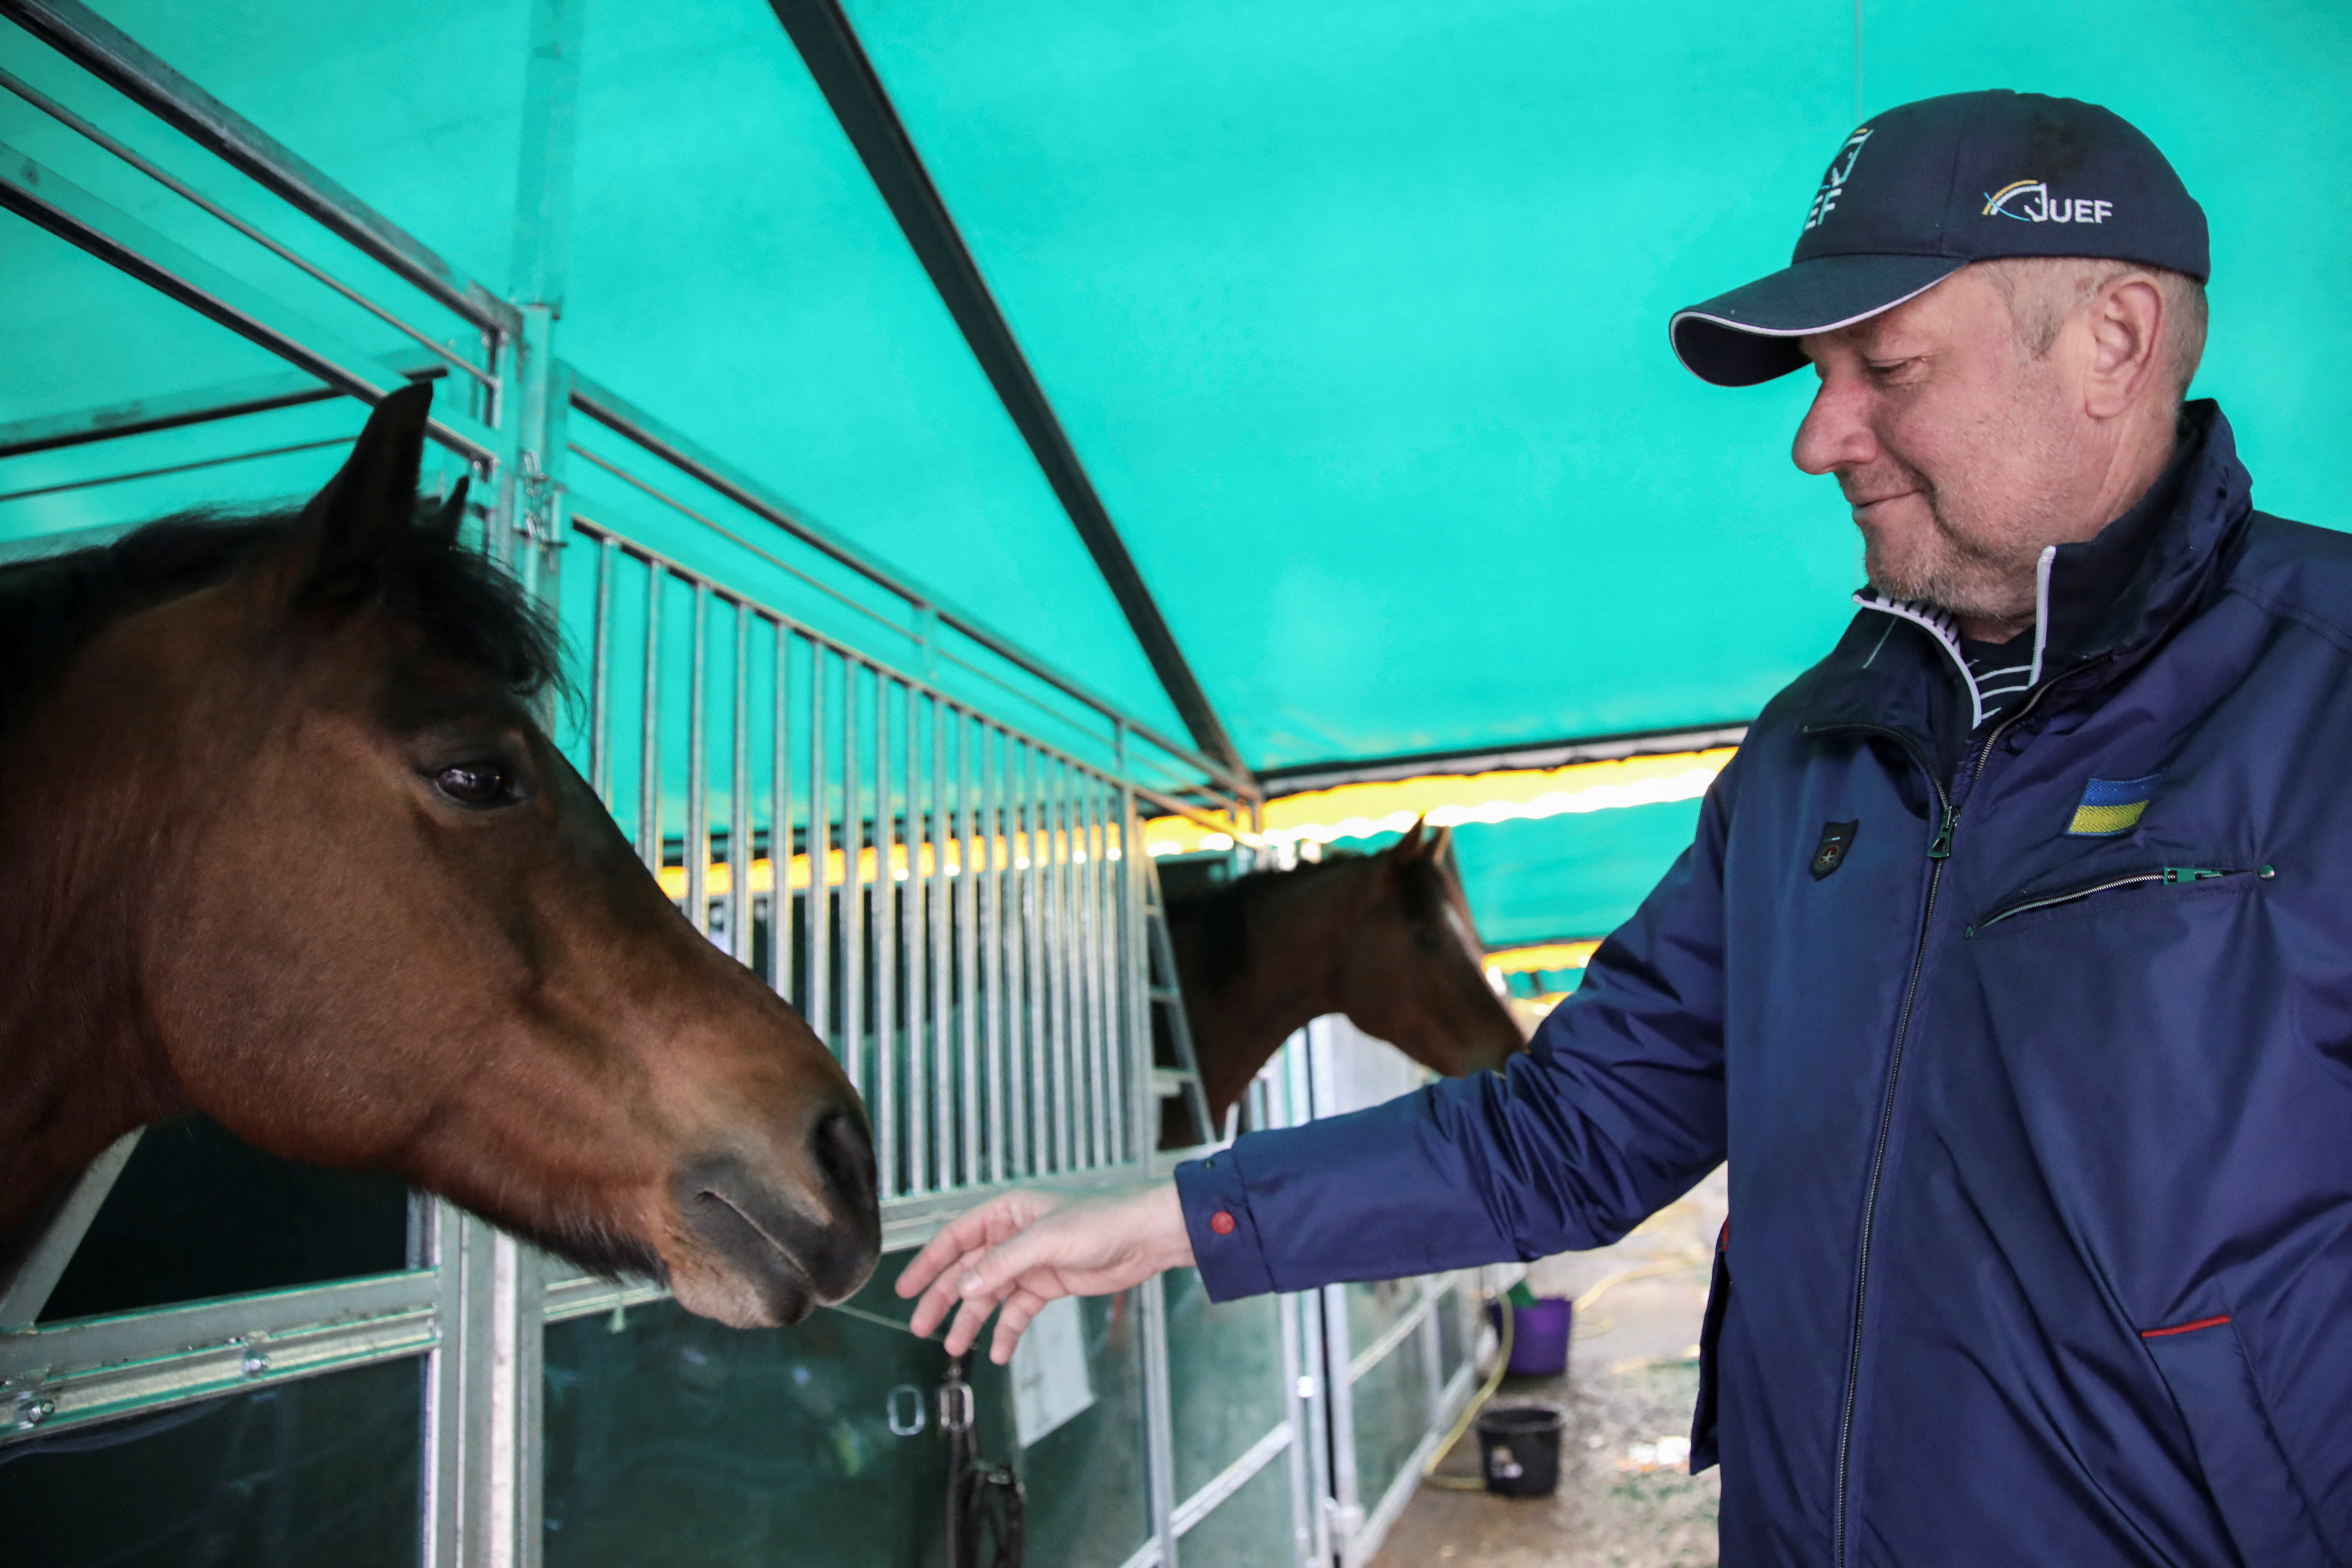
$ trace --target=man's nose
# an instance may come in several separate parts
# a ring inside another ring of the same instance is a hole
[[[1792,453],[1794,464],[1803,472],[1817,476],[1864,465],[1876,456],[1877,448],[1860,389],[1842,384],[1842,377],[1823,379],[1796,435]]]

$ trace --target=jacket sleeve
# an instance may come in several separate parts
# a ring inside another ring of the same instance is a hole
[[[1446,1080],[1366,1110],[1245,1136],[1215,1156],[1179,1165],[1175,1177],[1200,1272],[1212,1300],[1352,1280],[1399,1277],[1604,1246],[1687,1190],[1725,1158],[1723,864],[1738,757],[1708,791],[1696,838],[1632,918],[1599,948],[1580,988],[1549,1016],[1507,1072]]]

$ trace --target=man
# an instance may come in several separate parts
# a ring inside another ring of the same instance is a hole
[[[1731,1209],[1706,1317],[1693,1463],[1723,1462],[1722,1554],[1727,1564],[2307,1564],[2352,1561],[2352,821],[2340,807],[2352,752],[2352,540],[2254,513],[2229,427],[2212,403],[2180,404],[2202,345],[2205,220],[2156,148],[2112,113],[2075,101],[1988,91],[1906,105],[1853,133],[1814,196],[1790,268],[1675,317],[1672,341],[1687,366],[1716,384],[1754,384],[1811,362],[1821,386],[1795,439],[1799,467],[1836,476],[1865,542],[1869,589],[1838,647],[1769,704],[1704,805],[1696,839],[1506,1075],[1443,1083],[1371,1111],[1247,1138],[1157,1187],[1066,1207],[1034,1194],[997,1199],[947,1228],[902,1280],[926,1331],[961,1297],[952,1345],[1001,1304],[998,1359],[1043,1301],[1195,1261],[1216,1298],[1605,1245],[1729,1157]]]

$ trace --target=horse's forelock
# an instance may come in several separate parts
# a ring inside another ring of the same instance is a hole
[[[513,578],[478,553],[420,525],[382,563],[373,599],[389,613],[417,627],[439,652],[489,675],[520,696],[565,689],[560,636],[552,620]]]

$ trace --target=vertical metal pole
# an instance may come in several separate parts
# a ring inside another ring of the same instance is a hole
[[[664,861],[661,797],[662,772],[660,721],[661,647],[661,606],[668,572],[660,563],[648,560],[646,653],[639,766],[639,855],[658,879]]]
[[[1112,780],[1097,779],[1097,805],[1103,842],[1102,890],[1104,927],[1099,953],[1103,984],[1107,1059],[1108,1063],[1112,1160],[1121,1163],[1131,1158],[1133,1122],[1130,1112],[1132,1036],[1128,1008],[1129,992],[1124,973],[1127,931],[1126,885],[1120,840],[1124,837],[1115,819],[1125,796]]]
[[[976,973],[978,955],[977,903],[982,849],[975,834],[972,765],[973,717],[959,708],[952,710],[954,734],[954,818],[958,839],[955,897],[951,914],[956,934],[954,991],[962,1079],[962,1181],[969,1185],[984,1182],[982,1114],[984,1075],[992,1095],[993,1073],[986,1073],[979,1053],[981,994]]]
[[[1343,1562],[1352,1562],[1355,1534],[1364,1516],[1360,1491],[1350,1369],[1352,1352],[1347,1312],[1346,1285],[1328,1285],[1320,1289],[1327,1409],[1331,1430],[1331,1492],[1333,1500],[1334,1550]]]
[[[710,595],[708,582],[698,578],[695,580],[688,710],[688,772],[684,858],[687,912],[697,931],[709,935],[709,859],[707,692],[708,613]]]
[[[496,1231],[490,1244],[492,1320],[488,1426],[488,1550],[478,1561],[494,1568],[517,1568],[541,1557],[541,1433],[543,1364],[543,1279],[540,1253],[502,1231]]]
[[[1110,961],[1113,945],[1115,910],[1111,897],[1110,825],[1102,779],[1089,770],[1084,773],[1089,824],[1089,900],[1093,913],[1090,956],[1094,994],[1094,1026],[1098,1079],[1097,1121],[1102,1131],[1100,1161],[1108,1165],[1120,1161],[1125,1108],[1117,1092],[1120,1079],[1115,1060],[1119,1037],[1113,1027],[1113,977]]]
[[[440,1339],[428,1364],[426,1429],[429,1438],[423,1502],[425,1561],[435,1568],[525,1568],[538,1560],[542,1289],[538,1254],[478,1220],[442,1204],[436,1247],[441,1279]]]
[[[809,825],[807,839],[810,878],[806,912],[808,930],[808,972],[803,1002],[803,1016],[820,1036],[831,1039],[833,1029],[830,1006],[831,928],[831,810],[825,757],[825,670],[827,646],[812,636],[807,710],[809,713]],[[835,1043],[837,1057],[843,1048]]]
[[[1145,878],[1151,871],[1138,828],[1139,808],[1125,756],[1124,725],[1119,727],[1120,943],[1118,963],[1122,985],[1126,1035],[1121,1058],[1126,1069],[1129,1111],[1127,1161],[1149,1162],[1158,1141],[1158,1100],[1150,1072],[1152,1046],[1148,937],[1143,905]]]
[[[979,966],[978,989],[984,994],[985,1033],[982,1047],[988,1069],[989,1182],[1001,1183],[1016,1168],[1008,1147],[1008,1102],[1017,1085],[1003,1033],[1005,944],[1003,922],[1003,877],[1009,861],[1009,844],[1003,828],[1001,788],[1001,731],[984,720],[976,721],[982,846],[978,886]]]
[[[881,1195],[886,1200],[899,1194],[898,1086],[903,1052],[898,997],[898,900],[894,840],[895,788],[891,765],[891,697],[894,689],[905,690],[898,681],[877,670],[875,735],[875,858],[874,907],[876,998],[876,1081],[869,1100],[875,1121]]]
[[[515,385],[499,430],[504,453],[491,527],[498,543],[492,557],[506,564],[525,593],[552,611],[558,600],[560,552],[565,543],[566,491],[558,476],[562,469],[563,437],[569,403],[569,375],[552,359],[553,310],[547,304],[532,303],[520,307],[521,330],[508,374]]]
[[[1321,1293],[1309,1291],[1292,1297],[1297,1305],[1309,1429],[1308,1460],[1312,1500],[1313,1563],[1328,1565],[1336,1549],[1332,1529],[1337,1505],[1331,1471],[1331,1457],[1344,1436],[1352,1452],[1352,1426],[1342,1431],[1335,1423],[1329,1395],[1328,1363],[1322,1335],[1323,1310]],[[1287,1125],[1301,1125],[1314,1117],[1315,1108],[1307,1030],[1293,1035],[1282,1050]],[[1339,1363],[1344,1379],[1345,1359]]]
[[[1320,1289],[1320,1330],[1323,1344],[1324,1394],[1329,1428],[1332,1550],[1344,1563],[1352,1562],[1355,1534],[1363,1519],[1357,1461],[1357,1442],[1349,1371],[1352,1354],[1345,1285],[1329,1285]],[[1336,1068],[1327,1023],[1317,1019],[1301,1030],[1307,1064],[1311,1116],[1334,1114],[1338,1107]]]
[[[1097,1027],[1098,973],[1096,959],[1097,920],[1094,895],[1097,870],[1093,833],[1090,778],[1075,765],[1066,765],[1065,775],[1070,789],[1073,847],[1070,858],[1076,918],[1072,948],[1076,981],[1075,988],[1078,1015],[1076,1036],[1083,1065],[1081,1080],[1087,1096],[1087,1163],[1097,1168],[1107,1163],[1108,1110],[1101,1033]]]
[[[842,755],[840,771],[843,796],[842,831],[844,872],[839,909],[842,935],[841,1055],[854,1089],[864,1094],[866,1082],[864,1041],[866,933],[861,862],[864,805],[859,784],[861,757],[857,720],[863,662],[845,653],[843,658]]]
[[[1307,1351],[1304,1319],[1314,1312],[1314,1306],[1297,1294],[1285,1292],[1276,1296],[1284,1389],[1284,1408],[1293,1436],[1285,1457],[1292,1520],[1292,1565],[1328,1564],[1328,1554],[1319,1551],[1321,1450],[1324,1444],[1318,1380],[1314,1372],[1320,1360]],[[1286,1045],[1275,1059],[1276,1069],[1266,1088],[1265,1125],[1279,1127],[1297,1123],[1299,1098],[1292,1093],[1292,1080],[1297,1066],[1295,1046]]]
[[[1047,905],[1052,924],[1047,941],[1052,977],[1053,1029],[1059,1076],[1060,1140],[1064,1169],[1078,1168],[1083,1157],[1080,1139],[1084,1086],[1079,1080],[1080,1058],[1074,1035],[1074,942],[1068,884],[1072,842],[1066,811],[1066,767],[1059,757],[1053,757],[1046,763],[1049,869]]]
[[[1090,1169],[1102,1164],[1101,1102],[1093,1021],[1092,921],[1088,904],[1089,871],[1084,774],[1075,763],[1066,759],[1059,770],[1069,842],[1066,868],[1070,926],[1067,945],[1070,964],[1069,989],[1072,1011],[1071,1040],[1077,1057],[1081,1160]]]
[[[614,578],[619,561],[617,542],[609,535],[599,538],[593,634],[589,744],[589,783],[597,798],[610,810],[614,803],[611,778],[611,745],[609,732],[610,636]]]
[[[906,980],[907,1141],[910,1194],[929,1191],[932,1157],[936,1150],[929,1109],[931,1105],[927,973],[923,933],[927,927],[922,896],[928,885],[924,857],[929,847],[923,821],[919,779],[919,718],[924,694],[909,684],[903,711],[903,765],[908,849],[907,879],[900,911],[900,935]]]
[[[730,879],[729,920],[730,950],[738,962],[749,965],[755,954],[752,912],[751,864],[754,828],[751,783],[750,690],[750,654],[752,633],[751,611],[743,602],[731,599],[733,638],[731,736],[728,828]]]
[[[928,742],[928,836],[932,853],[926,891],[928,923],[928,969],[929,980],[929,1013],[927,1028],[931,1048],[933,1126],[931,1135],[940,1187],[944,1190],[958,1184],[959,1158],[956,1140],[958,1100],[949,1024],[950,939],[946,865],[949,851],[945,750],[948,744],[946,703],[935,693],[926,699]]]
[[[1045,849],[1043,833],[1042,763],[1035,746],[1024,743],[1019,748],[1022,761],[1019,789],[1024,823],[1024,851],[1020,880],[1021,902],[1020,942],[1027,1020],[1026,1055],[1030,1098],[1029,1110],[1034,1168],[1040,1173],[1066,1169],[1055,1134],[1052,1044],[1047,1026],[1049,995],[1045,958],[1043,895]]]
[[[425,1360],[422,1423],[422,1469],[420,1491],[421,1562],[427,1568],[459,1568],[460,1523],[464,1468],[465,1310],[462,1211],[444,1199],[427,1198],[426,1245],[419,1264],[436,1270],[436,1342]]]
[[[1318,1440],[1310,1415],[1315,1405],[1303,1386],[1299,1297],[1287,1292],[1276,1294],[1277,1331],[1280,1342],[1284,1409],[1293,1436],[1285,1455],[1292,1521],[1291,1563],[1301,1565],[1317,1562],[1314,1522],[1316,1510],[1309,1479],[1309,1445]]]
[[[1424,1381],[1428,1412],[1428,1430],[1441,1433],[1447,1420],[1443,1409],[1444,1376],[1443,1372],[1439,1321],[1448,1276],[1433,1276],[1421,1279],[1421,1289],[1429,1305],[1416,1333],[1424,1363]]]
[[[511,262],[512,285],[517,301],[542,306],[560,317],[568,275],[570,226],[577,133],[580,57],[587,0],[533,0],[517,186],[517,217]]]
[[[1150,1532],[1160,1547],[1159,1568],[1179,1568],[1178,1537],[1172,1521],[1175,1504],[1173,1468],[1172,1406],[1167,1346],[1167,1311],[1163,1276],[1155,1275],[1136,1288],[1144,1364],[1147,1504]]]
[[[791,728],[792,707],[788,694],[793,636],[781,621],[775,623],[772,658],[772,736],[771,837],[772,889],[770,901],[770,986],[782,997],[790,992],[793,964],[793,896],[790,880],[794,854],[793,808]]]

